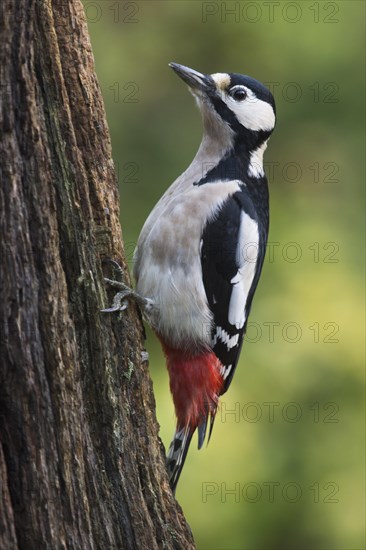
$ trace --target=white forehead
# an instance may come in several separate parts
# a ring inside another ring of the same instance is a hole
[[[211,75],[216,85],[219,90],[226,90],[230,84],[230,78],[229,74],[225,73],[216,73]]]

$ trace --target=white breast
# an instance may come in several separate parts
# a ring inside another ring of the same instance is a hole
[[[177,347],[194,342],[209,345],[211,341],[212,315],[209,309],[203,283],[200,253],[200,245],[203,229],[207,221],[212,220],[226,198],[239,190],[239,181],[217,182],[200,186],[191,186],[183,192],[169,194],[169,189],[153,210],[143,228],[135,254],[135,264],[134,273],[137,284],[136,290],[140,294],[153,300],[155,304],[149,317],[152,326],[157,330],[173,345]]]

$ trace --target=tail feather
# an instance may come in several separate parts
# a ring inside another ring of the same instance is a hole
[[[192,437],[196,429],[191,427],[188,423],[184,428],[177,428],[171,443],[169,449],[166,461],[170,485],[174,494],[188,452]],[[202,447],[205,439],[208,425],[208,420],[210,416],[210,423],[207,444],[209,443],[213,427],[216,411],[209,412],[197,427],[198,431],[198,450]]]
[[[209,442],[212,434],[214,423],[216,416],[217,408],[214,413],[215,414],[211,414],[210,425],[210,427],[207,442],[207,446]]]
[[[211,437],[212,432],[217,410],[217,403],[211,403],[211,405],[207,407],[207,411],[206,415],[199,425],[197,426],[198,430],[198,449],[202,448],[207,433],[207,429],[208,429],[207,446],[209,442]],[[208,428],[208,421],[210,417],[210,424]]]
[[[207,427],[208,416],[206,416],[202,422],[198,425],[198,449],[201,449],[205,439]]]
[[[182,470],[192,437],[193,433],[191,430],[189,424],[180,430],[177,429],[170,445],[167,457],[167,468],[169,476],[169,480],[173,493],[175,493],[176,487]]]

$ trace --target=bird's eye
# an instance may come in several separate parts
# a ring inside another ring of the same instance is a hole
[[[242,101],[247,97],[247,93],[244,87],[234,87],[229,91],[229,95],[235,100],[238,101]]]

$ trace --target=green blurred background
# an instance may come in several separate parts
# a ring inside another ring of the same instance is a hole
[[[278,123],[266,153],[271,196],[270,249],[251,313],[248,335],[234,381],[223,400],[209,447],[199,452],[193,442],[176,495],[192,528],[199,550],[330,549],[364,549],[364,396],[363,314],[364,144],[364,2],[222,2],[166,1],[121,2],[105,0],[84,2],[100,83],[104,96],[116,165],[119,173],[123,235],[130,262],[137,237],[147,215],[168,185],[186,168],[196,152],[201,138],[201,118],[187,89],[167,65],[172,60],[205,72],[242,72],[271,85],[276,98]],[[149,331],[147,343],[162,439],[167,447],[174,430],[174,416],[163,357],[155,338]]]

